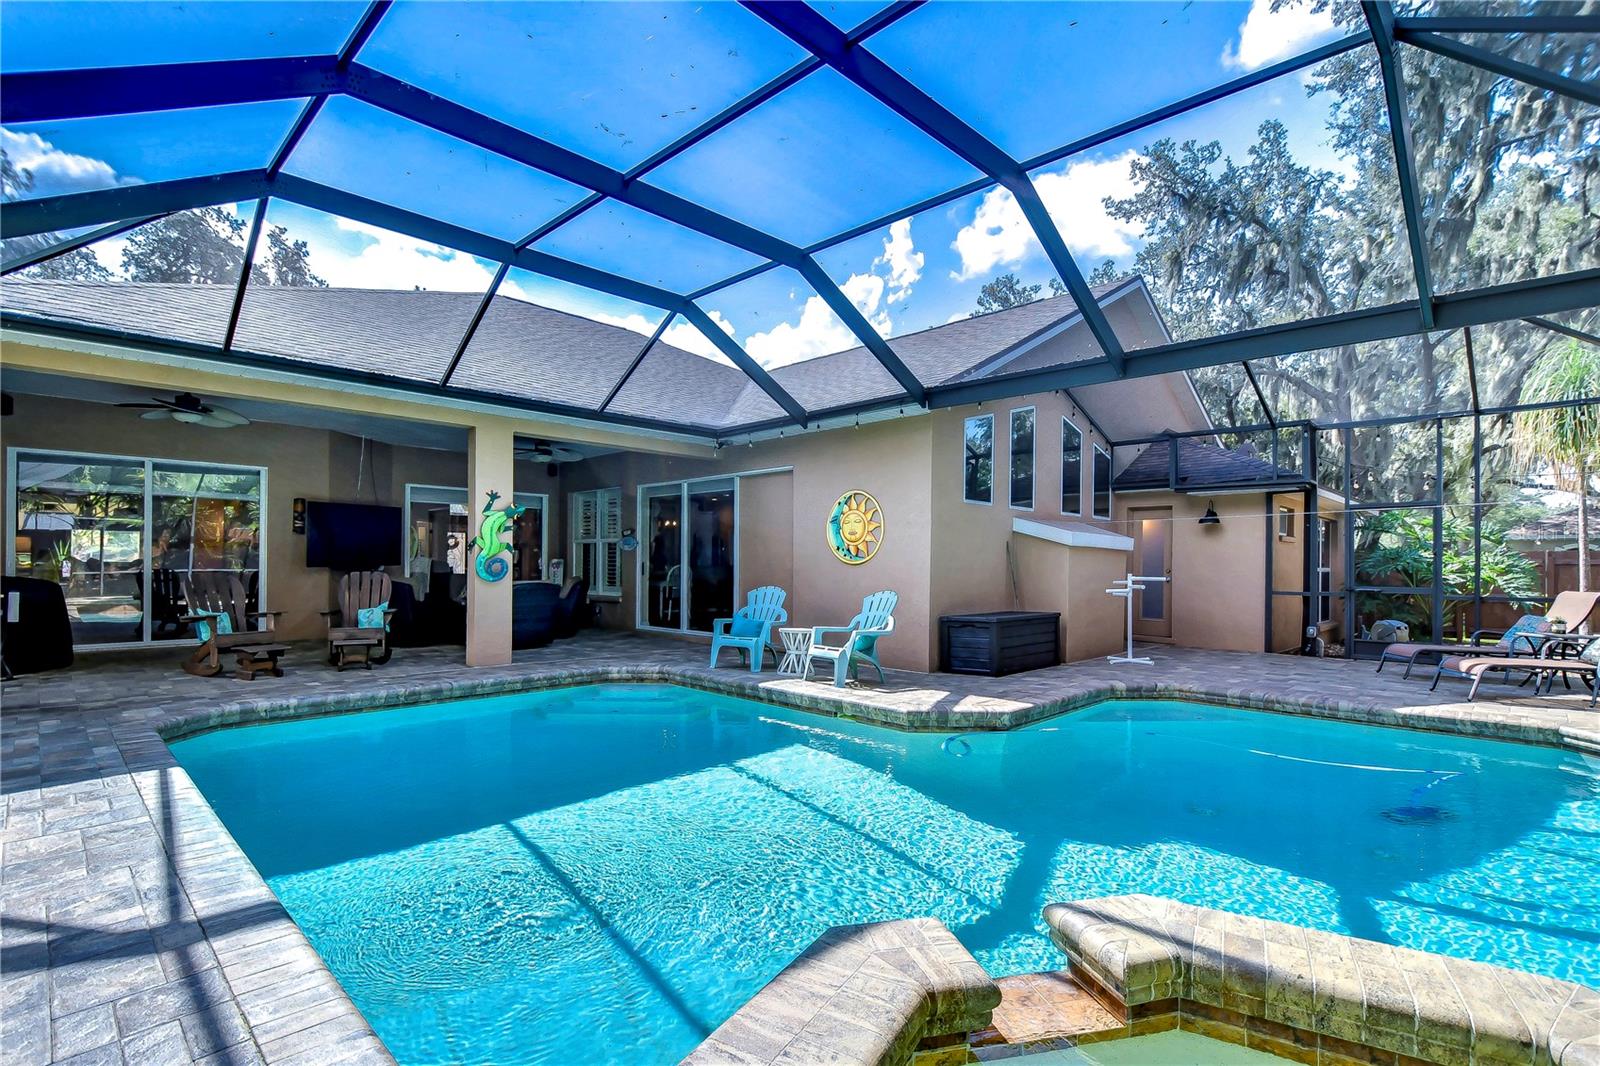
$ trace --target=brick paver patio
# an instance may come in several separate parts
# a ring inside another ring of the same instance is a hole
[[[1526,690],[1494,685],[1495,698],[1464,704],[1464,683],[1444,682],[1439,693],[1366,664],[1153,647],[1154,667],[1087,662],[998,679],[891,672],[887,682],[847,690],[733,668],[707,670],[705,645],[629,634],[597,634],[524,653],[509,666],[469,671],[458,649],[400,650],[390,665],[338,674],[321,661],[318,647],[299,647],[285,659],[287,677],[247,683],[187,676],[178,670],[179,649],[113,658],[82,656],[74,670],[8,681],[0,693],[0,791],[5,796],[0,841],[1,1058],[7,1063],[281,1063],[388,1062],[385,1050],[181,769],[162,739],[216,724],[363,708],[610,677],[671,680],[913,728],[953,731],[1007,728],[1115,694],[1188,696],[1351,719],[1600,750],[1600,719],[1577,694],[1531,699]]]

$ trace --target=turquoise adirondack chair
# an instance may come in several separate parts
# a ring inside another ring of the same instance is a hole
[[[869,663],[877,672],[881,683],[885,677],[878,659],[877,645],[882,638],[891,634],[894,626],[893,613],[898,598],[896,593],[886,590],[871,594],[864,599],[862,611],[844,627],[813,627],[810,658],[831,661],[833,668],[833,684],[844,688],[847,676],[856,677],[860,662]],[[824,644],[823,634],[848,634],[843,645]]]
[[[783,604],[786,598],[786,591],[777,586],[762,586],[748,593],[746,605],[736,610],[732,619],[715,619],[709,663],[714,669],[722,648],[737,649],[748,661],[751,672],[760,672],[764,653],[771,652],[776,665],[778,654],[773,644],[774,630],[789,618]]]

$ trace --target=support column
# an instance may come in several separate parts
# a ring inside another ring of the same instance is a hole
[[[478,553],[475,548],[469,555],[467,587],[466,663],[471,667],[508,664],[512,657],[512,580],[510,576],[491,582],[479,577],[476,571]],[[483,520],[482,511],[490,491],[498,493],[497,508],[509,507],[514,501],[514,434],[510,423],[492,422],[469,428],[468,447],[469,535],[475,537]]]

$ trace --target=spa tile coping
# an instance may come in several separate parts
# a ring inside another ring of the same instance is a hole
[[[849,1063],[864,1066],[899,1066],[909,1061],[923,1037],[969,1032],[987,1026],[1002,997],[998,986],[941,921],[929,918],[835,927],[824,933],[683,1060],[682,1066],[812,1066],[817,1063]]]
[[[1124,895],[1053,904],[1043,911],[1052,939],[1077,969],[1107,989],[1136,1016],[1140,1007],[1212,1008],[1341,1041],[1437,1063],[1543,1066],[1600,1066],[1600,991],[1557,979],[1217,910],[1147,895]]]

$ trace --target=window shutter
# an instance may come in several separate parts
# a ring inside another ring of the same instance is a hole
[[[616,540],[621,538],[622,518],[621,497],[620,490],[612,489],[601,492],[603,512],[603,527],[598,537],[605,540]]]
[[[605,591],[612,593],[620,593],[621,571],[621,554],[618,542],[613,540],[604,543],[604,569],[603,582]]]
[[[581,540],[591,540],[595,538],[597,530],[595,498],[593,493],[581,493],[573,495],[576,510],[575,521],[575,537]]]

